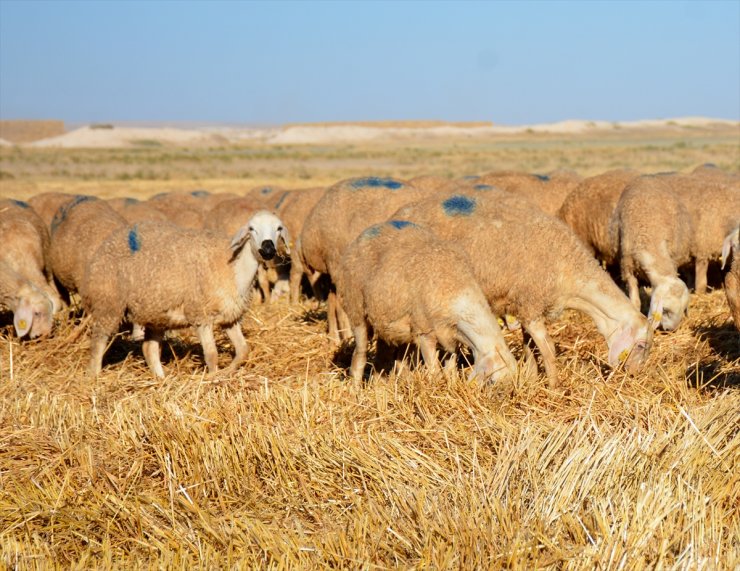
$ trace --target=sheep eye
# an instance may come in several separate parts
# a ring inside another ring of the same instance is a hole
[[[251,225],[248,229],[249,232],[254,232],[254,229]]]
[[[673,315],[673,311],[669,309],[664,308],[663,311],[664,316],[669,317],[670,317]]]
[[[282,232],[283,230],[283,226],[279,226],[277,229],[278,232]]]

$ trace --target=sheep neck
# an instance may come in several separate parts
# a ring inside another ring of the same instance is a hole
[[[237,290],[240,297],[245,298],[249,295],[258,269],[259,263],[254,256],[248,244],[240,251],[233,264],[234,277]]]
[[[620,329],[622,325],[629,321],[636,311],[632,306],[627,298],[615,284],[607,282],[608,278],[602,279],[594,279],[587,281],[579,281],[575,293],[566,300],[565,307],[583,312],[592,318],[598,330],[607,341]]]

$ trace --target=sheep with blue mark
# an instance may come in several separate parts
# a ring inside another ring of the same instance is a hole
[[[592,252],[609,269],[616,270],[618,246],[612,239],[609,229],[610,220],[622,193],[628,184],[640,176],[638,171],[626,169],[614,169],[583,180],[565,199],[559,210],[558,215],[575,233]]]
[[[610,238],[618,248],[618,260],[623,281],[627,284],[629,296],[635,308],[641,308],[639,282],[646,279],[652,288],[649,311],[653,324],[669,331],[676,329],[687,312],[690,298],[689,290],[686,284],[679,276],[679,269],[692,261],[693,220],[684,202],[674,186],[676,182],[675,173],[640,176],[627,185],[620,198],[610,221]],[[718,241],[721,245],[722,236]]]
[[[523,197],[531,202],[547,214],[555,216],[566,197],[577,185],[581,179],[578,175],[569,171],[557,171],[549,175],[532,174],[513,171],[495,171],[482,175],[471,184],[490,185]]]
[[[521,321],[525,337],[531,339],[539,350],[551,386],[556,386],[558,377],[555,346],[547,330],[547,321],[558,318],[565,309],[574,309],[588,314],[608,344],[608,361],[613,367],[623,363],[629,371],[639,371],[647,358],[652,342],[652,329],[646,318],[631,306],[630,302],[567,226],[561,221],[540,211],[521,198],[508,192],[495,189],[473,195],[434,196],[399,209],[392,217],[411,221],[434,231],[440,238],[454,242],[468,254],[472,270],[495,315],[512,314]]]
[[[723,242],[722,255],[721,263],[724,270],[729,261],[730,263],[728,270],[724,277],[724,287],[726,296],[736,328],[740,331],[740,226],[738,226],[727,235]]]
[[[225,193],[214,193],[204,190],[194,190],[192,191],[177,191],[160,193],[148,199],[147,203],[164,214],[170,222],[184,228],[197,229],[202,229],[208,212],[222,202],[236,197],[236,195]]]
[[[371,176],[348,179],[338,182],[325,192],[306,218],[294,256],[298,256],[303,269],[310,277],[319,274],[326,274],[332,279],[339,266],[343,250],[368,226],[384,221],[397,209],[403,205],[423,198],[428,193],[392,178]],[[348,320],[336,302],[335,292],[330,288],[327,301],[328,330],[330,339],[336,343],[350,335]]]
[[[104,353],[109,339],[117,330],[125,315],[144,326],[146,333],[143,350],[146,361],[153,374],[159,378],[165,375],[160,358],[160,347],[165,331],[194,326],[203,349],[205,362],[210,373],[218,372],[218,355],[213,329],[215,325],[224,328],[235,350],[235,357],[225,371],[234,371],[246,359],[247,347],[239,322],[249,306],[251,291],[258,266],[287,251],[288,240],[282,223],[276,215],[266,211],[258,211],[230,238],[211,232],[185,229],[169,224],[145,222],[115,231],[100,247],[89,265],[80,291],[84,306],[91,316],[91,354],[89,370],[92,375],[100,374]]]
[[[51,241],[49,255],[50,264],[57,281],[66,289],[69,294],[77,292],[85,273],[85,268],[105,239],[115,231],[128,226],[126,220],[112,209],[106,201],[90,196],[79,196],[58,210],[52,222]]]
[[[47,192],[35,195],[28,199],[29,204],[42,220],[46,226],[48,231],[50,232],[53,219],[57,211],[65,205],[71,202],[80,195],[58,192]]]
[[[362,379],[367,358],[368,332],[371,327],[377,337],[390,345],[414,343],[420,348],[425,363],[430,370],[438,371],[437,344],[452,353],[460,345],[467,346],[473,354],[474,368],[471,375],[483,380],[496,380],[516,375],[517,363],[507,346],[500,328],[470,268],[467,255],[453,244],[440,240],[430,231],[405,220],[394,219],[367,229],[344,250],[339,267],[334,274],[338,298],[349,318],[355,340],[355,345],[350,372],[356,381]]]
[[[119,198],[108,199],[107,203],[130,224],[133,224],[144,221],[154,221],[165,222],[169,220],[167,216],[159,210],[153,207],[146,201],[141,201],[135,198],[127,197],[117,197]]]

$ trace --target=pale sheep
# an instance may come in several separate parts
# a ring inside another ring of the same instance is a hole
[[[483,175],[470,182],[474,185],[489,185],[515,194],[524,197],[546,213],[555,216],[567,196],[580,182],[578,175],[565,171],[569,174],[557,173],[552,175],[542,174],[532,174],[513,171],[495,171]]]
[[[724,278],[725,293],[736,328],[740,331],[740,225],[724,238],[722,252],[722,268],[724,269],[728,261],[731,259],[731,264]]]
[[[79,196],[72,201],[60,208],[52,221],[51,242],[49,258],[54,275],[60,284],[70,293],[77,292],[85,273],[86,265],[106,238],[115,231],[128,226],[126,220],[112,209],[105,201],[91,196]]]
[[[647,358],[652,342],[652,329],[647,319],[634,308],[626,297],[573,233],[563,222],[540,211],[511,193],[495,189],[473,195],[456,194],[445,197],[432,197],[400,209],[392,216],[431,228],[440,238],[452,241],[468,254],[473,272],[495,315],[512,314],[521,321],[525,335],[529,335],[539,349],[551,386],[557,383],[557,367],[554,344],[547,331],[546,320],[558,318],[565,309],[576,309],[589,315],[608,344],[608,361],[613,367],[622,363],[630,373],[639,370]]]
[[[615,265],[617,256],[617,245],[610,240],[609,223],[620,197],[626,186],[641,174],[637,171],[625,169],[615,169],[583,180],[568,194],[559,210],[558,215],[593,253],[599,259],[608,267]]]
[[[474,366],[473,376],[495,380],[516,374],[516,361],[506,345],[500,328],[468,264],[467,255],[453,244],[440,240],[430,231],[404,220],[392,220],[368,228],[345,249],[338,269],[334,275],[339,302],[347,313],[355,339],[355,345],[350,372],[356,380],[361,380],[367,359],[368,329],[372,328],[378,338],[391,345],[414,343],[419,347],[427,367],[435,372],[439,367],[436,351],[437,343],[451,353],[462,343],[473,352]]]
[[[297,247],[296,256],[300,256],[300,263],[308,275],[325,274],[331,277],[337,269],[344,249],[352,241],[368,226],[386,220],[395,210],[403,205],[423,198],[426,192],[391,178],[377,177],[361,177],[341,181],[329,188],[319,200],[306,218]],[[330,289],[327,301],[327,311],[329,338],[338,343],[341,337],[348,336],[348,323],[341,310],[337,305],[335,292]],[[344,321],[340,330],[338,320]]]
[[[60,296],[54,284],[52,270],[49,260],[49,250],[50,244],[48,231],[44,222],[26,202],[9,199],[0,199],[0,253],[0,260],[8,264],[10,268],[48,297],[52,304],[54,313],[62,307]]]
[[[218,354],[213,331],[214,324],[223,327],[235,349],[235,356],[227,370],[233,370],[246,358],[247,346],[239,322],[248,307],[253,281],[259,264],[272,258],[287,246],[282,222],[274,215],[260,210],[230,240],[212,232],[188,230],[169,224],[145,222],[116,231],[100,247],[88,266],[81,289],[84,306],[91,316],[91,355],[89,369],[94,376],[101,372],[103,356],[109,339],[117,330],[125,315],[145,327],[144,355],[151,372],[158,377],[164,377],[164,371],[160,359],[160,343],[166,330],[195,326],[202,347],[207,368],[212,374],[218,370]]]
[[[679,278],[678,269],[691,261],[692,237],[694,233],[690,214],[674,187],[675,180],[672,174],[642,175],[627,185],[619,200],[610,222],[610,231],[612,239],[618,248],[618,257],[622,278],[628,288],[629,296],[635,308],[641,308],[638,277],[645,276],[652,287],[652,292],[649,313],[654,326],[660,325],[666,330],[674,330],[688,311],[689,291],[685,283]]]
[[[48,295],[22,276],[4,261],[0,259],[0,310],[4,309],[12,312],[15,331],[19,338],[27,335],[32,338],[49,334],[52,330],[54,309],[53,304]]]

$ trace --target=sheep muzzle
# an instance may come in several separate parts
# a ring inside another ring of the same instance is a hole
[[[261,244],[259,251],[260,256],[265,260],[269,260],[273,259],[276,255],[276,248],[274,242],[271,240],[264,240]]]

